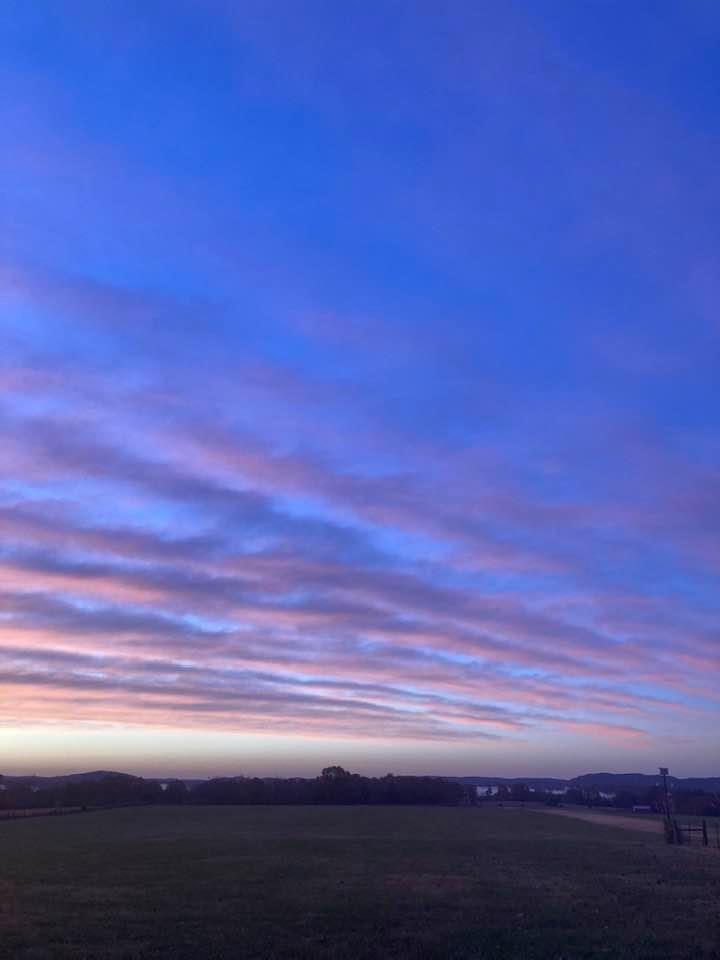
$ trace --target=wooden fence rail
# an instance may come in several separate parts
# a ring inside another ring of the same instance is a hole
[[[667,842],[677,844],[691,844],[696,840],[706,847],[713,846],[720,850],[720,825],[717,821],[714,825],[714,834],[713,841],[711,844],[707,821],[703,819],[700,824],[687,823],[682,825],[676,818],[668,818],[665,822],[665,833]]]

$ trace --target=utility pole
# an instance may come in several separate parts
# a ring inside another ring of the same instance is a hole
[[[669,769],[665,767],[660,767],[659,771],[663,779],[664,796],[665,804],[665,817],[667,822],[670,823],[671,818],[670,799],[667,782],[667,777],[669,773]]]

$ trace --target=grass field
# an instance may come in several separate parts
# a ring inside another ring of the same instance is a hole
[[[322,807],[151,807],[0,823],[0,959],[28,960],[51,958],[156,958],[206,960],[213,958],[440,958],[577,960],[592,957],[667,960],[720,958],[720,851],[667,847],[658,836],[524,810],[456,808]]]

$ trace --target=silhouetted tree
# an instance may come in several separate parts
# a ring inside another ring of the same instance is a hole
[[[530,791],[527,785],[523,783],[516,783],[518,784],[513,784],[510,793],[511,799],[517,801],[528,801],[531,797]]]
[[[614,806],[621,809],[631,809],[637,802],[637,796],[629,791],[621,791],[614,797]]]
[[[178,781],[169,782],[166,788],[162,795],[161,802],[172,804],[181,804],[185,802],[187,798],[188,792],[186,785],[183,781]]]

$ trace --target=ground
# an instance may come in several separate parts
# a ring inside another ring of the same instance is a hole
[[[0,959],[17,960],[168,958],[175,960],[226,958],[343,958],[472,958],[476,960],[631,960],[720,959],[720,851],[665,846],[661,836],[537,811],[495,808],[287,807],[154,807],[117,810],[0,823]]]
[[[591,809],[576,807],[568,807],[558,808],[548,807],[537,809],[551,815],[572,817],[593,823],[618,827],[644,832],[664,834],[664,827],[662,818],[658,816],[639,816],[635,814],[619,815],[615,812],[595,811]]]

